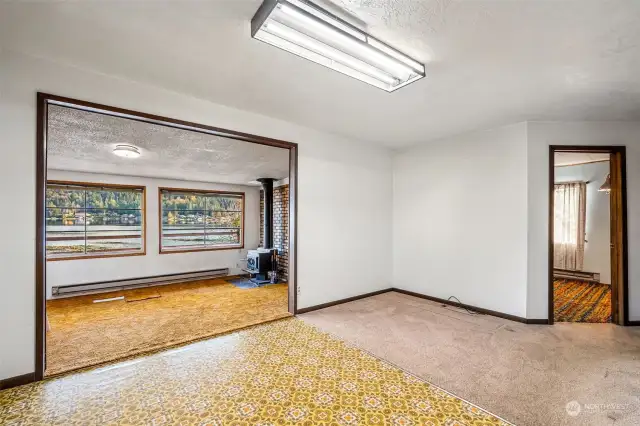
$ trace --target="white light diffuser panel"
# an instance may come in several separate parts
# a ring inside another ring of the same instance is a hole
[[[425,69],[424,65],[372,37],[328,12],[305,0],[265,0],[252,20],[252,37],[389,92],[393,91],[410,83],[425,77]]]

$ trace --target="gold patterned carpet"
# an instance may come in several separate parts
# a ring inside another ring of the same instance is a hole
[[[556,322],[611,323],[611,286],[606,284],[593,283],[573,280],[554,279],[554,318]]]
[[[176,349],[89,371],[65,376],[0,392],[0,424],[59,425],[210,425],[392,425],[473,426],[508,425],[509,423],[371,355],[294,318],[290,318],[261,325]]]
[[[46,347],[47,375],[53,375],[80,368],[95,365],[208,337],[256,324],[289,316],[288,309],[287,284],[270,285],[259,288],[241,289],[221,279],[214,279],[152,287],[47,301],[47,312],[51,328],[47,335]],[[103,299],[124,296],[125,300],[100,303],[92,303],[96,299]]]

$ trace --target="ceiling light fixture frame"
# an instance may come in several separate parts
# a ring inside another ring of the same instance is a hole
[[[343,74],[388,92],[392,92],[425,77],[425,65],[370,35],[332,13],[307,0],[265,0],[251,20],[251,37]]]

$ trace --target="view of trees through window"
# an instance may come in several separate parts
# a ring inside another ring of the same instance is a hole
[[[242,246],[243,201],[244,194],[191,192],[190,191],[161,189],[161,248],[165,250],[212,248],[218,246]]]
[[[143,236],[143,202],[144,192],[143,188],[136,189],[59,184],[52,183],[47,185],[46,198],[46,249],[48,258],[65,257],[81,257],[85,255],[112,254],[143,251]]]

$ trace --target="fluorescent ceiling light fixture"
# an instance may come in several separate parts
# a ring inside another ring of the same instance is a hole
[[[251,21],[252,37],[382,89],[390,92],[426,76],[424,65],[374,38],[330,13],[305,0],[265,0]]]
[[[117,144],[113,150],[113,154],[121,157],[128,158],[137,158],[142,154],[139,148],[135,146],[126,144]]]

